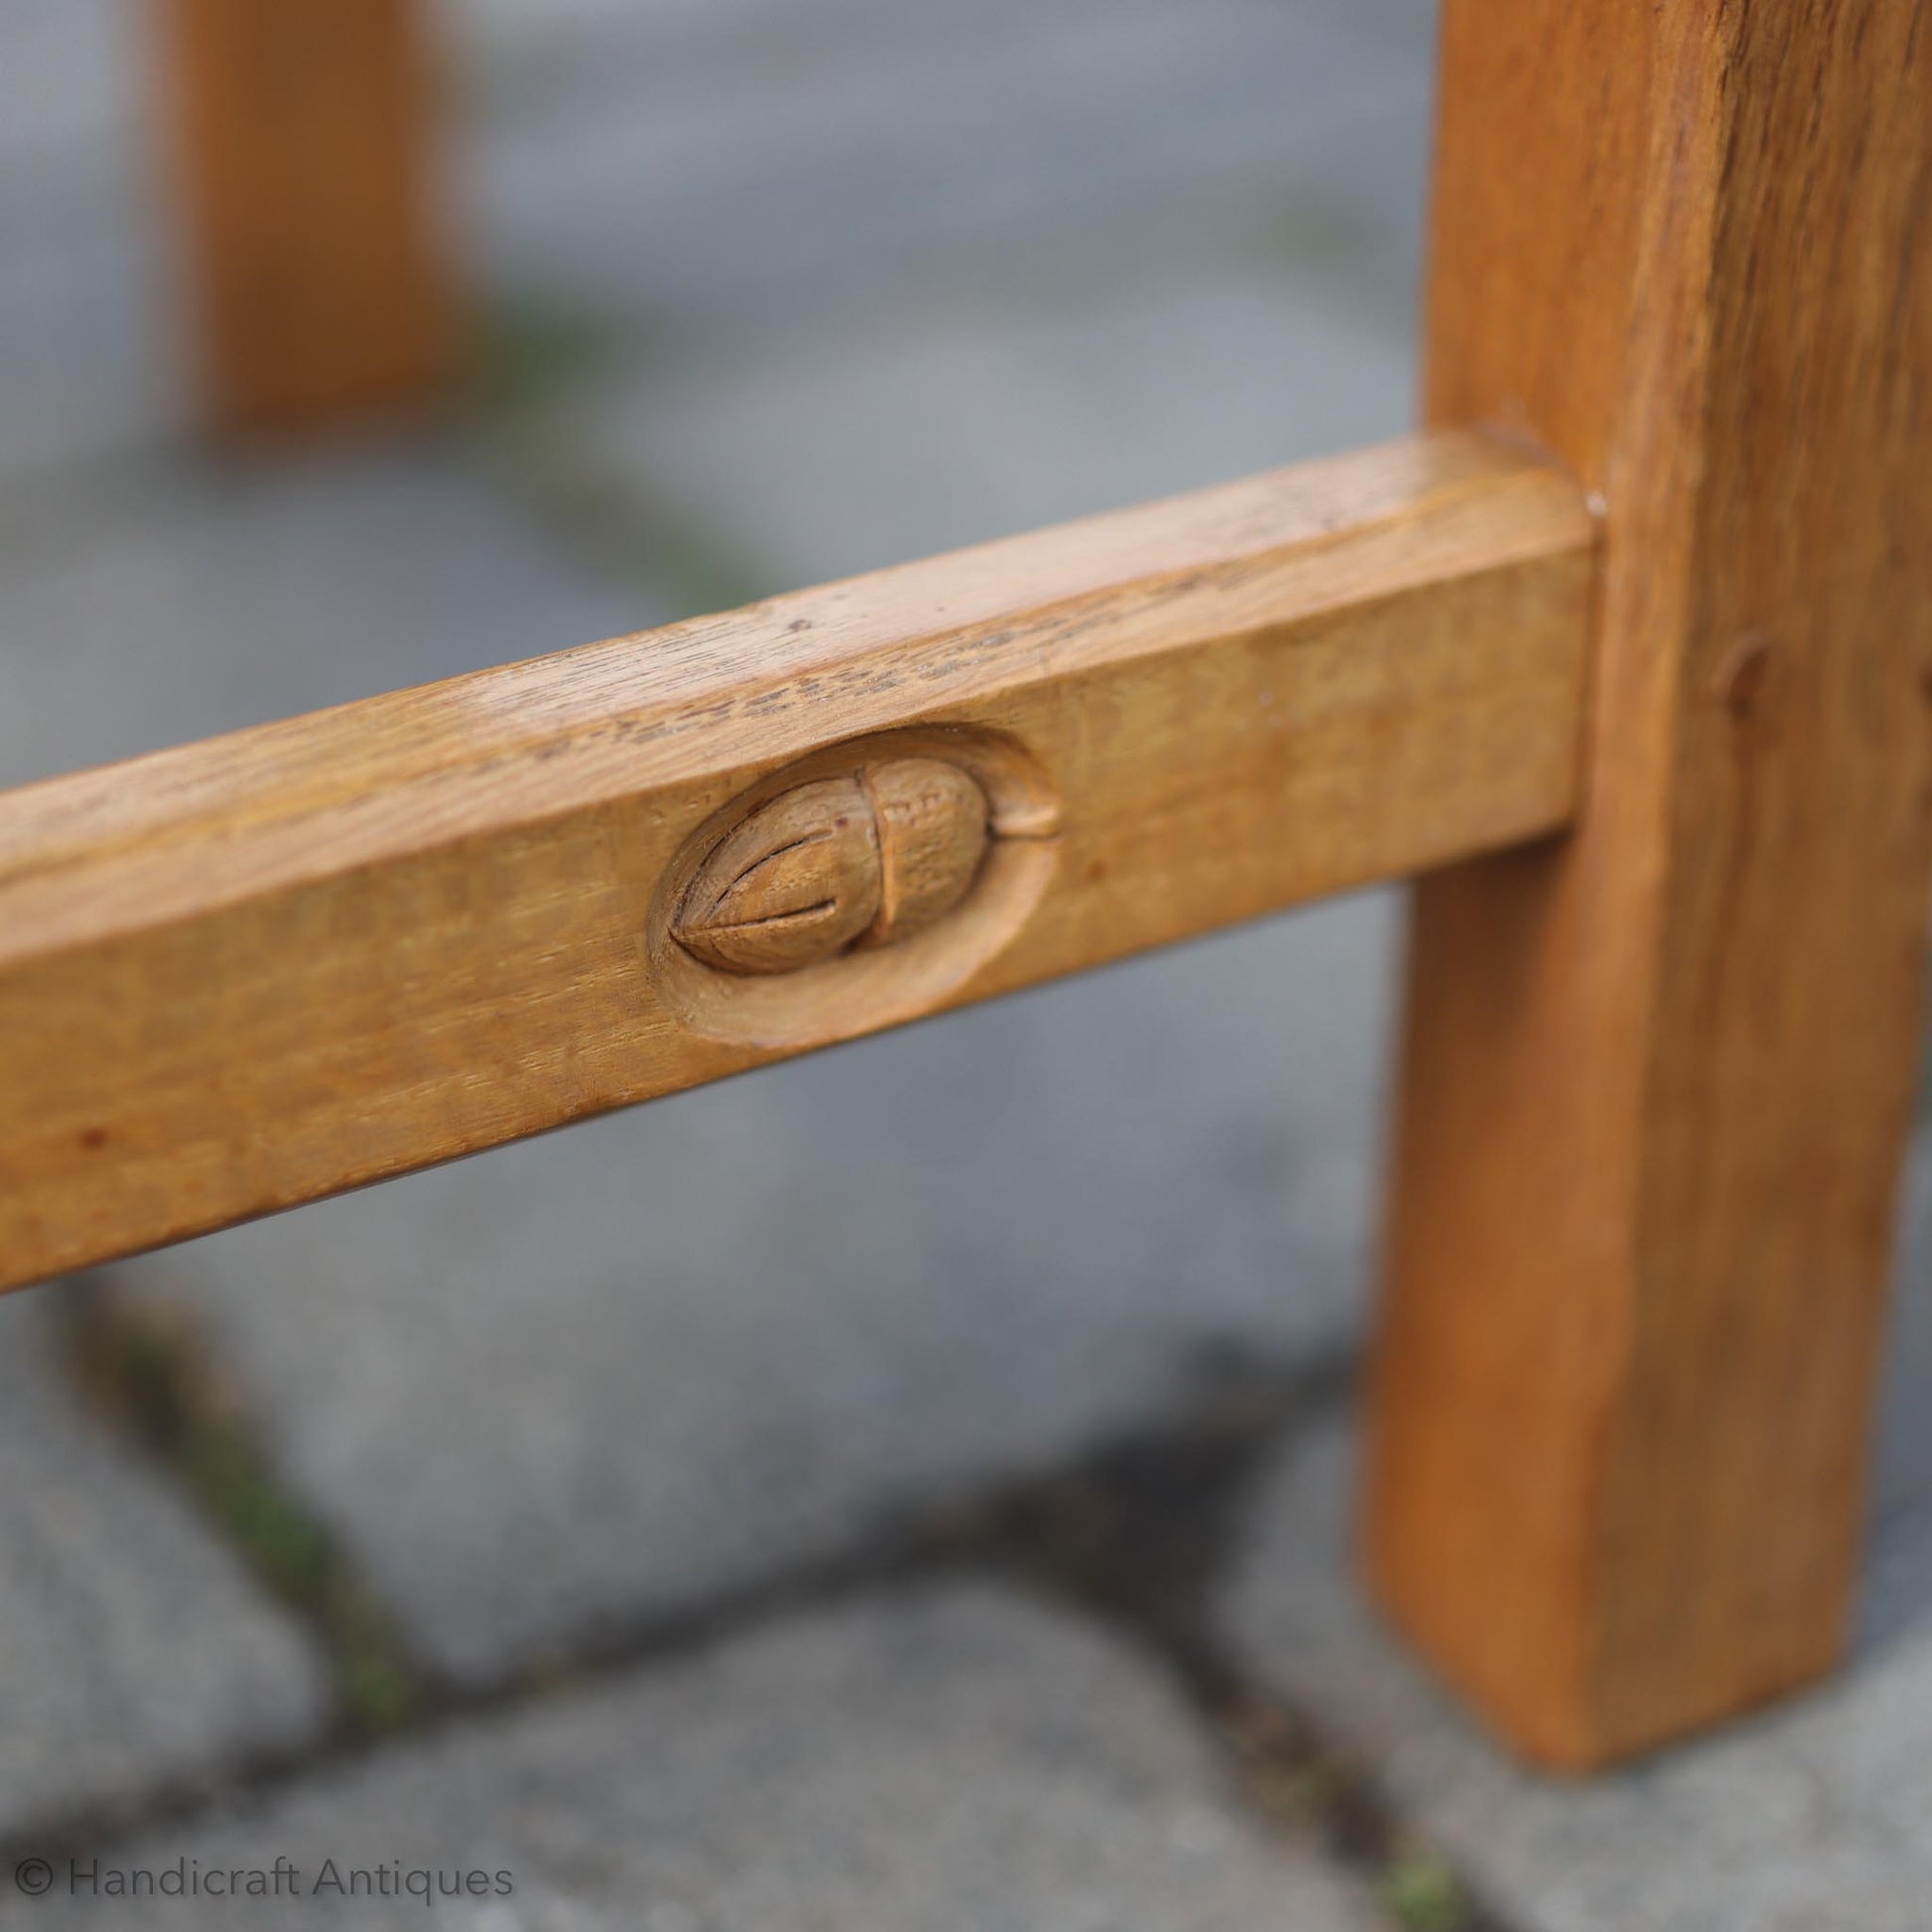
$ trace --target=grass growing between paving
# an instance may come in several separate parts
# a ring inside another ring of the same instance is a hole
[[[1393,1863],[1384,1877],[1382,1895],[1393,1916],[1410,1932],[1461,1932],[1472,1923],[1475,1913],[1453,1872],[1436,1856],[1426,1851],[1407,1855]]]
[[[1303,1428],[1346,1398],[1354,1365],[1345,1355],[1279,1371],[1243,1365],[1217,1375],[1167,1419],[1103,1444],[1075,1461],[1032,1473],[958,1504],[908,1512],[868,1545],[771,1579],[723,1600],[589,1638],[571,1654],[525,1665],[493,1685],[444,1686],[416,1667],[380,1606],[325,1530],[284,1489],[210,1348],[179,1306],[121,1298],[104,1277],[71,1282],[64,1296],[66,1360],[91,1405],[171,1472],[270,1593],[306,1620],[334,1665],[344,1723],[322,1752],[244,1775],[241,1788],[283,1785],[370,1743],[566,1692],[745,1635],[801,1613],[947,1577],[980,1576],[1035,1593],[1068,1613],[1105,1624],[1168,1673],[1224,1753],[1236,1792],[1253,1814],[1291,1843],[1313,1847],[1354,1874],[1392,1932],[1507,1932],[1441,1857],[1390,1809],[1369,1773],[1336,1751],[1301,1714],[1249,1679],[1219,1643],[1213,1614],[1221,1579],[1240,1542],[1254,1480]],[[217,1791],[187,1795],[186,1812],[221,1799]]]
[[[1340,1356],[1278,1373],[1234,1365],[1167,1424],[1122,1437],[1068,1467],[1031,1477],[924,1525],[925,1567],[988,1574],[1034,1590],[1067,1610],[1104,1622],[1167,1669],[1227,1754],[1240,1795],[1252,1811],[1291,1842],[1311,1844],[1356,1874],[1396,1932],[1507,1932],[1501,1921],[1473,1897],[1449,1864],[1396,1815],[1367,1771],[1339,1752],[1301,1714],[1252,1681],[1220,1643],[1214,1614],[1220,1580],[1240,1546],[1253,1482],[1302,1427],[1345,1398],[1352,1383],[1353,1360]]]
[[[1244,1797],[1254,1812],[1291,1838],[1311,1839],[1331,1858],[1362,1875],[1386,1918],[1402,1932],[1506,1932],[1498,1919],[1476,1902],[1448,1862],[1409,1831],[1382,1800],[1370,1774],[1335,1751],[1295,1713],[1265,1693],[1243,1688],[1222,1699],[1211,1714],[1232,1756]]]
[[[303,1620],[319,1641],[332,1667],[343,1722],[357,1736],[382,1736],[408,1726],[425,1703],[425,1685],[380,1606],[326,1531],[284,1488],[248,1420],[187,1314],[176,1308],[121,1298],[99,1277],[70,1283],[62,1302],[64,1351],[74,1381],[91,1405],[176,1478],[200,1510],[244,1562],[264,1590]]]

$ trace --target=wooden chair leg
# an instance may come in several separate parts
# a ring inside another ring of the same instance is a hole
[[[1858,1561],[1868,1420],[1896,1175],[1916,1076],[1932,809],[1932,32],[1912,0],[1661,0],[1646,6],[1447,0],[1428,386],[1435,421],[1494,421],[1550,447],[1604,503],[1605,536],[1585,797],[1574,837],[1428,879],[1418,893],[1383,1326],[1373,1393],[1368,1544],[1373,1581],[1398,1623],[1520,1749],[1555,1766],[1591,1767],[1737,1712],[1826,1671],[1842,1649]]]
[[[420,401],[438,391],[451,371],[455,346],[454,312],[429,185],[431,118],[421,0],[164,0],[162,19],[192,285],[201,377],[211,422],[224,432],[293,432]]]

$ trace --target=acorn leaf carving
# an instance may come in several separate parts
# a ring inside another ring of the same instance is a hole
[[[802,784],[766,802],[724,837],[697,872],[672,926],[676,938],[693,956],[720,970],[753,976],[788,973],[824,962],[855,946],[883,946],[910,936],[947,915],[966,897],[983,862],[990,831],[987,797],[970,774],[940,759],[909,759],[884,761],[851,775]]]

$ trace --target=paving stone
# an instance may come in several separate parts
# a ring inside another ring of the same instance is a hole
[[[1932,1121],[1922,1126],[1906,1172],[1897,1283],[1885,1355],[1885,1395],[1881,1412],[1873,1487],[1871,1543],[1868,1551],[1862,1624],[1866,1646],[1878,1649],[1932,1617],[1932,1406],[1924,1399],[1932,1384]]]
[[[1932,1148],[1919,1155],[1876,1500],[1863,1645],[1840,1678],[1766,1715],[1586,1787],[1539,1779],[1508,1764],[1386,1635],[1352,1587],[1346,1549],[1354,1450],[1346,1426],[1331,1426],[1288,1453],[1255,1514],[1256,1543],[1230,1597],[1229,1624],[1242,1650],[1377,1773],[1399,1806],[1431,1830],[1513,1927],[1538,1932],[1923,1932],[1932,1895],[1932,1435],[1923,1424],[1923,1394],[1932,1366]]]
[[[917,180],[936,130],[962,115],[983,168],[1011,169],[1026,191],[976,244],[938,225],[919,264],[879,259],[832,277],[751,246],[711,209],[699,224],[719,247],[762,261],[770,286],[725,318],[657,331],[633,373],[591,394],[577,425],[605,468],[757,570],[761,590],[821,580],[1403,433],[1413,419],[1415,227],[1385,213],[1394,282],[1361,276],[1371,217],[1336,212],[1322,184],[1350,130],[1378,124],[1372,102],[1400,97],[1412,139],[1374,142],[1395,204],[1413,213],[1423,197],[1429,28],[1399,4],[1371,20],[1339,7],[1162,0],[1048,10],[938,0],[899,10],[861,0],[817,0],[779,33],[761,0],[717,11],[652,8],[633,20],[621,54],[605,46],[615,27],[581,28],[580,59],[596,58],[599,84],[618,87],[644,44],[682,47],[650,80],[709,130],[701,142],[645,111],[621,121],[625,136],[705,149],[687,165],[624,169],[642,216],[702,200],[692,178],[722,153],[765,183],[764,198],[808,193],[820,145],[837,150],[828,219],[844,235],[898,197],[924,221]],[[1262,120],[1288,143],[1264,213],[1234,182],[1219,201],[1188,191],[1173,138],[1226,138],[1251,91]],[[999,61],[1052,152],[1093,173],[1094,207],[1074,221],[1041,207],[1053,169],[1009,130],[981,127],[991,97],[978,60]],[[786,97],[784,113],[756,112],[757,141],[717,139],[739,88]],[[1105,137],[1082,134],[1078,116],[1089,99],[1104,103]],[[878,85],[891,106],[813,92]],[[976,172],[953,157],[937,170],[949,184],[970,184]],[[597,204],[549,190],[548,209]],[[604,207],[601,234],[621,233],[621,216]],[[572,286],[598,286],[587,265]]]
[[[117,489],[0,512],[0,785],[12,785],[172,744],[550,650],[664,620],[667,607],[585,583],[498,492],[437,449],[371,445],[328,456],[277,463],[218,465],[180,459],[139,465]]]
[[[260,1599],[240,1568],[172,1489],[103,1436],[79,1410],[61,1379],[52,1341],[50,1292],[0,1302],[0,1833],[14,1833],[64,1812],[140,1795],[263,1748],[295,1746],[320,1728],[329,1710],[325,1674],[312,1647],[291,1622]]]
[[[186,409],[169,234],[159,176],[160,139],[147,89],[148,21],[122,0],[6,0],[0,11],[6,58],[0,65],[0,486],[19,487],[40,472],[95,462],[128,445],[152,442],[179,427]]]
[[[1294,201],[1316,184],[1337,208],[1411,238],[1418,225],[1429,122],[1431,8],[1406,0],[1372,9],[1269,0],[1144,0],[1041,8],[1022,0],[811,0],[811,4],[611,6],[598,1],[558,8],[483,7],[452,21],[476,77],[474,225],[493,276],[513,287],[582,289],[675,313],[763,304],[972,241],[1065,228],[1236,181],[1261,198]]]
[[[704,348],[650,359],[622,394],[598,396],[585,413],[584,432],[614,469],[759,564],[771,588],[836,577],[1089,512],[1109,509],[1400,434],[1413,419],[1409,317],[1365,316],[1309,289],[1293,269],[1263,263],[1217,270],[1165,256],[1151,263],[1116,253],[1089,277],[1006,275],[715,335]]]
[[[1186,1713],[1140,1664],[1085,1628],[987,1592],[885,1601],[735,1643],[698,1660],[632,1676],[303,1786],[243,1823],[100,1850],[100,1868],[203,1871],[288,1861],[303,1877],[300,1903],[115,1902],[71,1894],[66,1859],[34,1925],[251,1925],[278,1911],[319,1926],[411,1927],[427,1922],[417,1897],[345,1899],[316,1885],[333,1859],[339,1879],[357,1865],[505,1873],[509,1895],[438,1904],[436,1922],[497,1932],[1365,1932],[1375,1921],[1356,1891],[1309,1853],[1266,1838],[1235,1809]]]
[[[191,1298],[213,1324],[291,1482],[345,1539],[424,1650],[455,1675],[488,1677],[526,1654],[700,1601],[860,1538],[896,1506],[977,1485],[1161,1412],[1227,1360],[1342,1346],[1355,1329],[1385,1011],[1390,902],[1367,897],[784,1066],[201,1242],[129,1269],[152,1292]]]

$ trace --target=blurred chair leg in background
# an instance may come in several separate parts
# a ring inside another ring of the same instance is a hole
[[[454,371],[458,346],[456,308],[433,183],[434,93],[425,0],[157,0],[200,384],[207,420],[219,433],[298,434],[424,404],[442,392]]]

